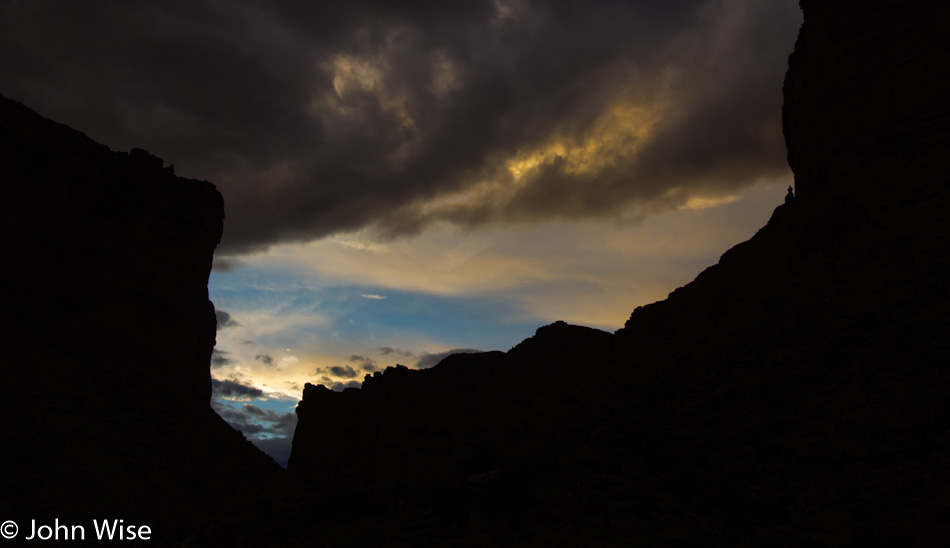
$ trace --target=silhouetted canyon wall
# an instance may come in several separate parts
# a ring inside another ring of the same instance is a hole
[[[778,206],[766,226],[663,301],[638,307],[618,333],[593,336],[556,323],[507,353],[450,357],[429,371],[391,369],[340,395],[310,385],[301,404],[290,469],[311,472],[315,488],[344,482],[351,491],[371,494],[392,538],[411,542],[415,531],[442,540],[481,538],[580,544],[595,538],[603,542],[761,544],[936,543],[949,537],[950,415],[943,401],[950,384],[950,346],[943,319],[950,308],[950,162],[950,4],[931,1],[802,1],[805,17],[784,84],[783,126],[797,193]],[[369,525],[355,512],[334,519]],[[313,495],[315,508],[328,503]]]
[[[244,473],[263,478],[274,465],[210,410],[210,359],[215,340],[215,314],[206,289],[213,252],[222,235],[224,200],[211,183],[176,177],[163,161],[145,151],[114,152],[70,128],[45,119],[19,103],[0,96],[0,212],[4,285],[2,365],[7,398],[14,413],[4,415],[3,516],[76,518],[76,514],[166,520],[156,538],[167,537],[174,519],[190,520],[189,511],[232,490],[230,474]]]
[[[451,355],[430,369],[411,370],[402,366],[393,367],[366,377],[362,387],[333,392],[323,386],[306,385],[303,399],[296,409],[299,419],[289,468],[299,470],[343,466],[363,466],[478,438],[490,429],[515,421],[540,409],[547,409],[573,390],[577,373],[574,369],[577,364],[605,358],[609,354],[611,334],[597,330],[558,322],[538,329],[536,334],[509,351]]]
[[[179,178],[158,158],[139,148],[127,154],[113,151],[62,125],[49,122],[14,102],[3,99],[4,236],[12,285],[21,289],[12,295],[12,306],[32,317],[69,320],[69,333],[78,335],[75,341],[106,361],[119,359],[146,379],[174,386],[191,401],[207,402],[211,394],[209,364],[215,336],[215,318],[206,288],[213,252],[223,232],[223,198],[210,183]],[[175,344],[156,344],[158,334]]]
[[[824,2],[820,0],[803,0],[804,19],[794,53],[790,57],[784,92],[783,118],[789,163],[796,175],[796,187],[800,199],[832,201],[883,201],[879,194],[899,185],[905,175],[923,176],[932,171],[930,164],[945,156],[946,133],[950,123],[950,104],[946,99],[950,87],[945,60],[949,15],[940,1],[922,0],[903,2]]]

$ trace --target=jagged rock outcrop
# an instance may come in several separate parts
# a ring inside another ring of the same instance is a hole
[[[452,443],[460,443],[483,436],[487,431],[523,418],[541,409],[549,408],[572,391],[576,364],[605,359],[610,351],[610,333],[558,322],[538,329],[537,333],[506,353],[494,352],[452,355],[430,369],[412,370],[402,366],[393,367],[366,377],[361,387],[334,392],[322,386],[306,385],[303,399],[296,410],[299,418],[289,469],[300,470],[334,467],[359,467],[434,450]]]
[[[407,438],[400,421],[355,421],[320,444],[321,424],[360,410],[369,397],[355,390],[337,396],[311,387],[301,405],[292,466],[310,472],[310,488],[298,498],[302,507],[327,511],[333,502],[317,491],[343,492],[372,512],[335,511],[332,523],[353,526],[331,537],[341,541],[372,541],[374,532],[393,542],[459,542],[474,537],[500,543],[678,543],[823,545],[937,543],[950,537],[950,414],[942,400],[950,384],[950,348],[943,322],[950,303],[950,80],[944,60],[950,57],[950,5],[933,1],[804,1],[805,18],[785,82],[784,129],[797,194],[778,207],[767,225],[666,300],[638,308],[620,332],[578,352],[608,352],[574,364],[588,374],[543,404],[505,421],[481,409],[471,416],[447,413],[467,435],[418,445],[420,418]],[[490,356],[458,369],[458,382],[486,401],[507,390],[527,398],[565,380],[555,373],[518,376],[544,350],[527,341],[532,351]],[[460,405],[424,388],[436,372],[392,371],[366,386],[380,392],[391,386],[423,405],[428,420]],[[369,429],[377,439],[391,434],[407,445],[383,465],[366,457],[362,434]],[[349,472],[331,464],[334,447],[346,447],[346,461],[359,463]],[[413,403],[390,398],[387,409],[410,409]],[[462,425],[483,419],[493,425],[476,431]],[[435,368],[452,375],[451,361]]]
[[[76,524],[87,518],[114,518],[151,525],[154,539],[176,538],[212,502],[242,489],[235,481],[259,482],[276,466],[210,410],[210,357],[215,341],[215,314],[206,289],[214,250],[222,234],[224,200],[211,183],[180,178],[158,158],[145,151],[114,152],[70,128],[45,119],[19,103],[0,96],[0,218],[5,296],[0,321],[5,343],[0,350],[7,406],[3,419],[2,513],[5,519],[58,519]]]

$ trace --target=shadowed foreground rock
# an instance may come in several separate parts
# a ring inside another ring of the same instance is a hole
[[[277,466],[210,410],[210,357],[215,341],[215,314],[206,289],[213,251],[221,236],[224,201],[211,183],[179,178],[159,159],[138,148],[129,154],[111,151],[76,131],[45,119],[20,104],[0,96],[0,218],[5,296],[0,319],[4,342],[0,349],[6,409],[2,416],[3,465],[0,469],[0,516],[19,522],[22,532],[31,519],[84,525],[91,536],[91,519],[124,519],[126,524],[150,525],[153,539],[172,539],[185,535],[209,508],[264,481]]]

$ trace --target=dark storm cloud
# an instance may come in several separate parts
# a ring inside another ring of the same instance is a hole
[[[436,365],[447,357],[453,354],[480,353],[484,351],[474,349],[461,348],[437,353],[422,353],[416,364],[416,368],[421,369],[428,368]]]
[[[221,329],[240,326],[241,324],[232,318],[230,314],[222,310],[217,310],[216,308],[215,312],[217,324],[217,330],[220,331]]]
[[[212,379],[212,394],[216,397],[227,399],[244,399],[257,398],[262,396],[263,392],[259,389],[246,385],[234,380],[224,380]]]
[[[639,215],[680,205],[694,195],[728,192],[787,170],[780,128],[781,83],[800,17],[795,2],[744,0],[549,2],[513,0],[395,3],[367,0],[337,3],[190,0],[149,3],[108,1],[70,2],[0,0],[0,71],[4,76],[2,92],[117,149],[141,146],[177,165],[178,174],[212,180],[226,197],[227,224],[220,251],[234,255],[283,241],[302,241],[364,227],[380,238],[415,234],[437,220],[474,228],[484,224]],[[220,257],[216,268],[234,267],[233,258]]]

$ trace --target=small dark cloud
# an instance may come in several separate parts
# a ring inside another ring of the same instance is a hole
[[[317,368],[309,375],[313,377],[318,377],[321,382],[327,386],[335,385],[339,383],[338,379],[341,377],[345,379],[353,379],[361,376],[361,372],[373,372],[380,369],[372,362],[365,362],[359,365],[359,370],[349,365],[322,367]]]
[[[217,330],[219,331],[222,329],[233,327],[240,326],[241,324],[232,318],[230,314],[222,310],[216,309],[215,312],[217,323]]]
[[[410,358],[416,356],[413,352],[401,349],[388,346],[384,346],[377,349],[380,353],[386,356],[395,356],[403,358]]]
[[[350,366],[331,366],[328,371],[333,375],[338,377],[351,378],[355,377],[359,374],[355,369]]]
[[[228,256],[222,256],[216,255],[213,260],[212,269],[217,272],[224,273],[230,272],[245,265],[244,262],[237,258]]]
[[[211,368],[218,368],[223,366],[232,364],[234,362],[225,356],[227,352],[219,350],[215,348],[212,353],[211,360]]]
[[[346,388],[359,388],[363,384],[361,380],[340,381],[329,376],[332,372],[333,367],[324,369],[319,368],[310,376],[317,377],[316,381],[312,384],[321,384],[335,391],[340,391]],[[353,373],[354,377],[358,375],[355,370],[349,368]],[[345,378],[348,378],[344,375],[339,375]]]
[[[353,354],[349,356],[349,361],[358,363],[358,367],[365,372],[374,372],[380,369],[375,360],[367,356],[361,355]]]
[[[259,344],[252,340],[246,340],[241,343],[243,345],[254,345]]]
[[[255,356],[255,359],[269,366],[274,366],[275,362],[274,358],[268,354],[259,354]]]
[[[331,390],[336,391],[341,391],[348,388],[360,388],[363,382],[356,380],[352,380],[347,382],[334,382],[327,385]]]
[[[245,415],[241,412],[229,406],[217,404],[217,400],[212,400],[211,405],[220,416],[227,421],[231,422],[234,421],[241,421],[245,420]]]
[[[263,409],[257,406],[250,404],[245,404],[241,407],[244,413],[255,420],[268,423],[268,432],[273,434],[288,435],[292,435],[297,421],[296,414],[292,412],[282,413],[267,409]]]
[[[258,398],[264,395],[262,391],[254,387],[242,384],[234,380],[224,380],[212,379],[212,395],[220,398],[233,400]]]
[[[425,352],[421,354],[419,359],[416,364],[416,368],[421,369],[428,368],[436,365],[451,354],[476,353],[481,353],[481,350],[465,348],[459,348],[443,352],[435,353],[431,353]]]

